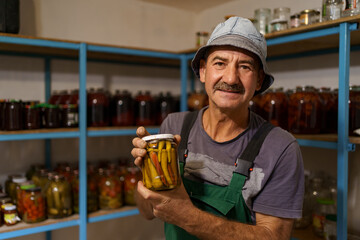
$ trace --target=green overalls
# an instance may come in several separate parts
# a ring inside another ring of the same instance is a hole
[[[225,217],[230,220],[235,220],[239,222],[251,224],[252,223],[250,211],[247,206],[242,195],[242,191],[245,181],[249,175],[249,171],[252,171],[253,162],[258,153],[265,138],[270,131],[274,126],[267,122],[264,123],[255,134],[244,151],[239,158],[236,159],[235,167],[236,167],[229,185],[227,186],[221,186],[205,184],[187,179],[183,177],[184,173],[185,162],[187,155],[187,143],[190,130],[196,119],[198,111],[188,113],[185,118],[181,132],[181,141],[179,145],[179,156],[180,172],[184,186],[194,205],[200,209],[213,214],[216,215]],[[165,234],[167,240],[184,240],[199,239],[192,235],[191,235],[181,228],[171,224],[165,223]]]

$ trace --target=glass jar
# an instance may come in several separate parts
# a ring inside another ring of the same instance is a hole
[[[336,207],[334,203],[334,201],[326,199],[319,199],[318,198],[316,207],[313,216],[313,223],[312,225],[314,234],[320,237],[324,237],[324,227],[325,219],[327,215],[335,215],[336,213]]]
[[[137,167],[128,167],[127,170],[128,174],[126,174],[124,181],[124,200],[125,204],[130,205],[136,205],[134,194],[136,190],[137,182],[142,179],[141,173]]]
[[[109,100],[104,90],[100,88],[95,91],[91,88],[88,94],[88,99],[87,103],[88,107],[88,126],[93,127],[99,127],[108,126],[109,124]]]
[[[291,14],[290,21],[290,28],[295,28],[300,26],[301,25],[300,22],[300,14],[293,14],[292,16]]]
[[[322,110],[321,119],[321,125],[320,123],[322,133],[336,133],[337,131],[337,103],[334,95],[330,88],[325,87],[321,87],[319,90],[319,94],[321,101],[321,112]]]
[[[69,183],[65,180],[64,176],[58,174],[50,175],[49,183],[46,188],[47,211],[48,218],[61,218],[69,216],[72,214],[72,210],[73,208],[72,203],[71,188]]]
[[[5,192],[10,198],[11,196],[11,190],[12,192],[15,185],[12,180],[14,179],[12,178],[19,178],[23,177],[19,174],[11,174],[13,175],[8,175],[8,177],[5,182]]]
[[[319,94],[315,91],[315,87],[307,86],[303,88],[297,88],[296,92],[291,95],[289,99],[288,110],[288,117],[289,131],[296,134],[316,134],[320,133],[321,113],[321,102]]]
[[[24,200],[25,191],[28,189],[37,187],[30,181],[27,181],[20,184],[18,185],[16,190],[17,198],[16,197],[17,201],[16,202],[18,214],[22,219],[24,212],[23,198]]]
[[[323,18],[325,21],[332,20],[340,19],[343,6],[342,1],[336,0],[326,0],[326,8],[325,15]]]
[[[313,24],[315,22],[316,12],[315,10],[311,9],[308,9],[301,11],[300,16],[300,24],[301,26]]]
[[[2,210],[2,207],[4,204],[11,203],[11,198],[9,197],[5,194],[1,194],[0,199],[0,225],[1,227],[4,223],[4,214]]]
[[[58,100],[60,96],[60,92],[56,90],[53,90],[51,94],[50,98],[48,102],[50,104],[54,104],[54,105],[58,103]]]
[[[271,20],[271,9],[267,8],[261,8],[255,10],[255,17],[256,21],[255,26],[258,31],[262,34],[264,35],[270,32],[269,25],[269,24]]]
[[[354,131],[360,128],[360,86],[350,86],[349,91],[349,135],[356,135]]]
[[[344,9],[341,14],[342,17],[352,16],[356,15],[360,13],[359,2],[359,0],[346,0],[348,1],[343,1],[345,2],[345,6],[342,8]]]
[[[41,126],[41,119],[40,110],[37,105],[30,105],[26,104],[28,105],[24,105],[23,110],[23,115],[24,129],[39,129]]]
[[[276,126],[280,126],[281,128],[286,129],[288,128],[288,123],[287,119],[288,113],[288,101],[287,97],[282,88],[278,88],[280,89],[272,90],[274,89],[270,89],[263,95],[262,104],[262,108],[264,112],[264,119]]]
[[[167,92],[166,95],[162,93],[160,93],[156,100],[156,104],[155,104],[158,111],[156,111],[156,116],[157,114],[156,120],[156,124],[160,125],[167,116],[170,113],[175,112],[175,102],[170,92]]]
[[[112,123],[113,126],[130,126],[134,125],[134,100],[131,95],[127,90],[125,90],[121,92],[117,90],[114,95],[111,102],[110,108]]]
[[[39,107],[41,107],[42,121],[42,126],[45,128],[57,128],[61,127],[61,114],[60,109],[58,105],[46,104],[40,104]]]
[[[13,203],[16,205],[18,204],[17,201],[17,193],[19,188],[20,190],[20,186],[21,184],[26,182],[28,180],[24,177],[20,176],[21,177],[14,177],[13,176],[12,181],[9,186],[9,194],[8,192],[9,197],[11,197]]]
[[[290,20],[290,8],[286,7],[278,7],[280,8],[275,8],[273,12],[273,20],[276,19],[281,20],[285,20],[288,27]]]
[[[0,131],[5,130],[5,112],[6,100],[4,99],[0,99]]]
[[[49,171],[48,170],[44,168],[41,168],[35,172],[36,173],[32,175],[31,180],[34,184],[42,189],[43,193],[45,193],[45,189],[48,183],[49,179],[48,180],[48,175]]]
[[[275,19],[270,22],[271,29],[271,33],[272,32],[282,31],[288,29],[288,21],[280,19]]]
[[[100,179],[99,186],[99,203],[100,209],[115,209],[121,207],[123,204],[122,188],[120,180],[117,176],[114,170],[106,169]]]
[[[88,174],[87,177],[87,212],[90,213],[98,210],[98,190],[97,183],[96,179],[94,175]],[[73,205],[74,213],[79,213],[79,174],[78,170],[74,170],[73,175],[74,173],[74,177],[72,181],[72,186],[73,200]]]
[[[178,166],[177,151],[177,146],[174,140],[174,136],[171,134],[159,134],[143,137],[142,139],[147,142],[147,156],[145,157],[142,171],[143,175],[143,181],[146,188],[153,190],[167,190],[176,188],[180,183],[179,170]]]
[[[146,91],[144,95],[140,90],[135,99],[137,112],[136,110],[136,125],[138,126],[142,126],[155,125],[154,102],[154,101],[149,91]]]
[[[20,217],[19,219],[17,212],[17,206],[11,203],[7,203],[7,204],[2,205],[2,209],[4,217],[4,223],[8,226],[15,225],[19,220],[20,222]]]
[[[43,221],[46,219],[46,204],[44,196],[42,194],[40,186],[35,188],[32,188],[26,189],[22,196],[22,203],[23,209],[22,220],[27,223],[35,223]]]
[[[79,120],[78,105],[78,90],[72,90],[71,92],[65,100],[65,102],[61,104],[61,115],[62,127],[71,128],[78,127]]]
[[[195,91],[189,94],[191,95],[188,96],[188,100],[187,102],[189,111],[194,111],[199,110],[208,105],[208,98],[207,94],[203,91]]]
[[[337,238],[337,215],[333,214],[329,214],[327,215],[326,215],[324,223],[324,239],[327,240],[336,240]]]
[[[10,101],[5,103],[5,110],[4,114],[5,118],[5,128],[4,130],[10,131],[17,130],[21,130],[23,126],[22,119],[22,103],[19,101],[14,100],[10,100]]]
[[[32,164],[26,173],[25,176],[28,180],[32,180],[33,175],[35,175],[39,170],[44,168],[44,165],[42,164]]]

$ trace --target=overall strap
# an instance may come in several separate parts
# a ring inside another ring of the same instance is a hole
[[[185,163],[187,156],[188,153],[187,146],[189,134],[194,123],[195,123],[199,111],[194,111],[186,114],[182,127],[181,132],[181,140],[179,144],[178,151],[179,162]]]
[[[236,167],[234,172],[241,174],[249,178],[249,174],[251,170],[252,172],[253,163],[255,159],[258,154],[263,143],[263,142],[268,134],[275,126],[268,122],[265,122],[257,131],[250,141],[240,157],[237,158],[235,165]]]

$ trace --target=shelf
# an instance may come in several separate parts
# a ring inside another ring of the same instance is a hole
[[[31,234],[49,231],[70,227],[77,226],[79,225],[79,216],[77,215],[73,215],[69,217],[62,219],[48,219],[42,222],[38,223],[29,224],[21,222],[15,225],[11,226],[5,226],[0,227],[0,239],[5,239],[17,237]]]
[[[44,129],[30,130],[8,131],[0,131],[0,141],[26,140],[46,139],[67,138],[76,138],[80,136],[80,134],[77,128],[57,128],[55,129]]]
[[[94,213],[89,214],[88,218],[88,222],[91,223],[102,221],[110,220],[120,218],[129,216],[138,215],[139,213],[138,209],[135,207],[129,206],[125,206],[121,208],[116,210],[101,210]]]
[[[0,227],[0,239],[5,239],[27,235],[37,233],[49,231],[64,228],[71,227],[79,225],[79,215],[75,214],[67,218],[61,219],[48,219],[42,222],[38,223],[29,224],[22,222],[12,226],[5,226]],[[116,219],[129,216],[138,215],[139,213],[138,208],[131,206],[125,206],[115,210],[100,210],[96,212],[88,214],[88,222],[91,223],[109,220]]]

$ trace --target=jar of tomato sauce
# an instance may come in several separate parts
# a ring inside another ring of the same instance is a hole
[[[106,169],[102,175],[101,174],[99,185],[98,184],[99,190],[99,203],[100,209],[115,209],[121,207],[123,204],[122,189],[121,182],[115,171],[110,169]]]

